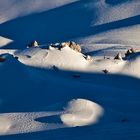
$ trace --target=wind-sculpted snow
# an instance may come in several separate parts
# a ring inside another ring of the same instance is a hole
[[[90,124],[97,123],[98,119],[99,121],[100,116],[104,115],[103,114],[103,110],[102,107],[95,103],[84,99],[79,99],[75,100],[72,100],[72,101],[68,103],[68,105],[65,109],[65,110],[64,114],[61,115],[61,119],[63,122],[65,124],[71,127],[72,126],[82,126]]]
[[[58,129],[63,128],[67,128],[67,124],[69,127],[80,126],[84,126],[93,123],[97,122],[97,121],[102,113],[102,108],[94,102],[83,99],[76,99],[78,100],[73,100],[68,103],[69,105],[69,107],[63,111],[55,111],[49,112],[51,111],[41,112],[36,112],[16,113],[10,113],[0,114],[0,135],[14,134],[25,133],[41,131],[48,130]],[[61,118],[62,122],[60,123],[55,121],[50,123],[49,120],[47,123],[47,118],[56,116],[57,115],[60,121]],[[46,122],[41,122],[39,118],[43,118],[45,117],[46,118]],[[66,118],[68,117],[68,111],[69,113],[71,112],[72,113],[70,119]],[[77,118],[75,120],[71,120],[75,117]]]
[[[42,139],[53,140],[59,139],[64,140],[92,140],[90,139],[99,140],[105,139],[110,140],[139,140],[140,138],[140,61],[140,0],[0,0],[0,93],[0,140],[38,140]]]
[[[113,55],[111,56],[105,56],[107,57],[100,55],[105,52],[101,52],[99,57],[99,55],[91,57],[88,59],[86,58],[87,56],[81,53],[77,52],[66,46],[60,50],[57,48],[51,47],[48,49],[43,49],[38,47],[25,49],[26,50],[0,50],[0,54],[8,53],[14,55],[12,56],[17,57],[17,61],[25,65],[33,67],[38,68],[49,70],[60,71],[75,71],[79,72],[96,73],[101,73],[105,70],[106,70],[111,74],[119,74],[130,75],[139,78],[140,76],[139,72],[139,67],[136,66],[139,65],[140,61],[139,60],[139,53],[138,49],[137,52],[131,55],[130,59],[125,57],[125,52],[126,54],[125,48],[124,50],[119,49],[118,52],[120,50],[122,55],[124,58],[119,60],[115,59]],[[108,52],[111,54],[115,54],[116,56],[117,52],[115,51],[113,52]],[[122,46],[122,48],[125,47],[127,48],[127,46]],[[101,45],[104,46],[104,44]]]

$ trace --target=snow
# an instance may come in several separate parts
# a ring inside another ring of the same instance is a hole
[[[37,68],[40,68],[48,70],[67,71],[87,72],[98,73],[102,73],[103,70],[108,70],[110,74],[121,74],[130,75],[135,77],[140,78],[139,70],[136,65],[139,65],[139,52],[135,52],[137,53],[131,55],[131,59],[127,59],[119,60],[114,59],[114,56],[109,56],[105,58],[101,55],[102,53],[101,51],[100,55],[102,56],[93,56],[93,60],[91,61],[85,58],[84,54],[77,52],[67,46],[59,50],[58,48],[54,48],[52,47],[48,49],[42,49],[38,47],[26,49],[24,50],[2,50],[1,49],[0,54],[4,53],[8,53],[13,55],[14,57],[18,57],[18,61],[26,65]],[[124,58],[126,52],[121,50]]]
[[[68,107],[65,108],[65,111],[63,115],[61,115],[61,119],[63,123],[69,126],[82,126],[90,124],[96,123],[101,115],[103,114],[103,110],[102,107],[101,107],[97,104],[88,100],[82,99],[78,99],[76,100],[72,100],[72,101],[68,103]]]
[[[46,50],[48,49],[42,49],[38,48],[36,49],[32,48],[28,50],[28,49],[18,54],[18,52],[14,55],[20,58],[18,59],[20,62],[25,64],[28,65],[36,67],[46,68],[46,69],[50,67],[51,69],[54,66],[58,68],[58,69],[67,70],[78,70],[84,69],[84,67],[88,64],[85,59],[82,55],[82,54],[76,52],[70,48],[69,47],[65,47],[60,50],[56,49],[52,49]],[[31,58],[26,57],[27,55],[31,56]]]
[[[5,38],[1,36],[0,37],[0,47],[2,47],[9,44],[10,43],[14,42],[13,41],[9,39]]]
[[[140,38],[140,15],[140,0],[85,0],[55,0],[51,1],[47,0],[20,0],[0,0],[0,48],[0,76],[0,139],[20,140],[49,139],[53,140],[60,139],[72,139],[77,140],[100,139],[119,140],[117,139],[140,140],[140,93],[139,95],[140,87]],[[63,48],[58,48],[61,42],[73,41],[77,43],[81,46],[82,52],[80,53],[73,50],[67,46]],[[35,39],[39,44],[39,47],[28,48],[26,46]],[[127,56],[125,55],[127,50],[133,48],[137,51]],[[122,59],[113,59],[118,53],[122,55]]]
[[[6,134],[6,132],[10,129],[11,125],[12,122],[7,118],[5,117],[0,117],[0,135],[5,134]]]
[[[98,16],[97,22],[95,22],[95,25],[99,25],[112,22],[125,19],[139,15],[139,11],[140,5],[139,0],[137,0],[133,1],[133,0],[128,2],[124,1],[120,1],[120,4],[118,0],[118,4],[113,1],[109,0],[108,2],[107,0],[103,1],[102,0],[96,3],[97,16]],[[91,5],[90,9],[92,7]],[[93,23],[94,25],[94,20]]]
[[[52,1],[48,0],[44,1],[44,0],[37,1],[39,0],[29,0],[31,1],[25,0],[21,0],[20,2],[17,0],[7,0],[3,1],[0,1],[0,23],[3,23],[13,19],[16,18],[23,16],[25,16],[29,14],[32,14],[42,12],[48,10],[46,11],[53,9],[57,7],[62,6],[69,3],[76,1],[77,0],[60,0],[62,1],[56,0]]]
[[[0,133],[1,135],[12,134],[26,133],[30,132],[34,132],[44,130],[50,130],[63,128],[79,126],[83,126],[88,125],[92,123],[96,123],[101,115],[103,114],[103,109],[97,104],[91,101],[83,99],[77,99],[75,100],[69,101],[68,106],[68,107],[61,111],[43,112],[37,112],[17,113],[7,113],[0,115],[0,123],[1,121],[0,129]],[[45,124],[41,123],[39,118],[51,116],[53,117],[55,115],[59,115],[61,120],[62,120],[62,123],[56,123],[58,124],[46,122]],[[69,116],[72,119],[68,119]]]
[[[45,130],[55,129],[60,128],[56,125],[48,124],[49,123],[43,124],[40,122],[34,120],[38,117],[48,116],[53,115],[58,113],[52,112],[38,112],[40,113],[34,112],[29,112],[27,113],[9,113],[3,114],[3,117],[2,115],[0,121],[2,121],[1,129],[0,130],[0,134],[3,135],[8,134],[6,135],[13,134],[26,133],[31,132],[35,132],[43,130]],[[9,119],[4,119],[7,118]]]
[[[123,69],[123,73],[125,73],[125,74],[134,76],[138,78],[140,78],[139,72],[140,68],[138,67],[140,64],[140,53],[139,52],[134,55],[132,56],[134,57],[131,56]]]

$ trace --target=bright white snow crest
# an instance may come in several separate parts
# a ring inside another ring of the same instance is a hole
[[[11,43],[12,42],[14,42],[12,40],[5,38],[1,36],[0,37],[0,47],[2,47]]]
[[[5,53],[13,55],[15,57],[17,57],[19,62],[27,66],[31,66],[31,67],[55,71],[62,71],[60,70],[68,71],[72,71],[92,73],[102,73],[102,75],[105,69],[110,74],[118,74],[129,75],[135,77],[140,78],[139,67],[136,66],[140,64],[140,56],[139,49],[128,57],[125,56],[127,49],[133,48],[133,46],[132,44],[132,46],[128,48],[128,47],[124,45],[121,46],[117,45],[121,48],[118,48],[117,52],[116,52],[115,48],[114,50],[109,50],[105,54],[109,53],[112,55],[108,55],[104,58],[104,52],[101,51],[100,54],[102,56],[94,55],[93,56],[85,55],[81,52],[77,52],[66,45],[64,48],[59,49],[56,47],[45,48],[35,47],[29,48],[22,50],[18,50],[2,49],[0,50],[0,54],[5,54]],[[116,55],[118,51],[123,57],[123,59],[115,59],[114,55]],[[103,48],[107,46],[107,44],[102,44]],[[123,51],[120,49],[124,47]],[[138,46],[134,46],[136,48],[138,48]],[[118,44],[114,44],[114,46],[116,45]],[[110,47],[109,43],[108,46]]]
[[[35,132],[40,131],[58,129],[62,128],[79,126],[83,126],[91,124],[96,123],[103,114],[103,108],[99,105],[91,101],[84,99],[73,99],[75,100],[71,100],[68,104],[68,107],[63,110],[65,111],[45,112],[37,112],[17,113],[8,113],[0,114],[0,135],[16,134],[23,133]],[[47,117],[45,118],[52,116],[52,117],[55,115],[59,115],[62,122],[63,123],[58,123],[60,124],[54,122],[50,123],[46,121],[45,123],[40,122],[36,119],[43,117]]]
[[[65,109],[65,112],[62,116],[61,114],[61,119],[65,125],[73,127],[76,126],[83,126],[91,124],[96,123],[103,114],[103,108],[99,105],[91,101],[83,99],[76,99],[78,100],[73,100],[68,103],[68,105]]]
[[[38,48],[33,48],[25,49],[24,51],[18,52],[18,51],[13,55],[18,56],[18,60],[22,63],[26,65],[27,65],[35,67],[48,69],[52,69],[53,66],[57,67],[58,69],[69,70],[84,70],[88,63],[84,57],[83,58],[83,54],[77,52],[68,47],[65,47],[60,50],[59,50],[56,48],[47,49],[43,49],[36,47]],[[29,56],[31,57],[26,57]]]

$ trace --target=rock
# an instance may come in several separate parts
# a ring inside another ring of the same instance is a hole
[[[53,65],[52,67],[54,71],[58,71],[59,70],[57,66]]]
[[[101,70],[106,74],[109,72],[106,68],[105,70]]]
[[[119,53],[114,57],[114,61],[115,59],[119,60],[123,60],[122,59],[121,53]]]
[[[128,56],[134,53],[135,53],[135,49],[133,48],[130,49],[129,48],[125,54],[125,56]]]
[[[33,47],[38,47],[39,45],[37,41],[32,41],[28,46],[28,48]]]
[[[20,58],[18,56],[14,56],[16,57],[14,58],[18,60]]]
[[[60,45],[60,49],[66,47],[67,46],[74,50],[78,52],[81,52],[81,48],[80,45],[79,45],[72,41],[68,41],[70,42],[62,42]]]

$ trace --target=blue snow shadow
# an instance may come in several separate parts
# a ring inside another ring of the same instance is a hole
[[[62,122],[60,118],[60,115],[52,115],[54,116],[41,117],[34,120],[42,123],[57,123],[62,124]]]

